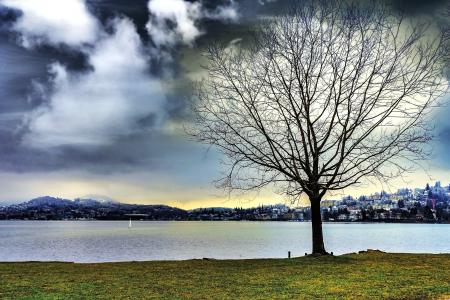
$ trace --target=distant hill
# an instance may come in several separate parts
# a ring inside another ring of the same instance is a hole
[[[137,218],[147,220],[178,220],[185,219],[188,213],[184,210],[164,205],[145,205],[120,203],[110,199],[82,199],[78,198],[74,200],[59,198],[48,196],[43,196],[18,204],[14,204],[3,207],[0,207],[0,220],[11,219],[48,220],[67,220],[84,219],[107,220],[125,220],[131,218]]]
[[[73,204],[73,201],[71,200],[46,196],[41,197],[35,198],[19,205],[21,205],[29,207],[52,206],[68,206]]]

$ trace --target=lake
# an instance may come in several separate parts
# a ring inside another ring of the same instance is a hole
[[[309,222],[223,222],[133,221],[133,227],[128,229],[128,221],[0,221],[0,261],[55,261],[100,262],[158,260],[175,260],[199,258],[235,259],[248,258],[280,258],[287,257],[287,252],[291,251],[293,256],[301,256],[311,251],[311,231]],[[391,252],[430,253],[450,253],[450,224],[433,224],[325,223],[324,228],[326,250],[339,254],[368,249],[378,249]]]

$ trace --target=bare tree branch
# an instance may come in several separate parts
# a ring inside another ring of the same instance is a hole
[[[262,24],[250,48],[211,46],[208,51],[209,64],[206,68],[209,76],[197,86],[196,118],[191,133],[198,141],[218,147],[225,153],[231,169],[222,184],[226,188],[247,190],[275,183],[289,196],[299,197],[304,191],[312,203],[319,202],[327,192],[339,190],[359,183],[365,179],[387,180],[410,170],[412,163],[418,159],[426,159],[428,155],[425,145],[432,139],[432,132],[428,126],[427,117],[439,98],[447,91],[448,83],[443,73],[447,53],[445,47],[445,34],[430,36],[428,24],[414,24],[402,17],[393,15],[384,7],[367,9],[357,6],[347,6],[333,1],[327,4],[301,6],[293,14],[277,17]]]
[[[230,158],[232,173],[244,165],[275,180],[298,184],[292,190],[323,195],[329,190],[336,190],[356,183],[366,176],[383,176],[383,169],[394,168],[401,172],[407,170],[394,159],[412,155],[425,158],[420,146],[432,138],[424,120],[435,102],[448,86],[442,75],[443,59],[446,54],[443,47],[443,35],[432,39],[426,36],[428,28],[425,23],[413,25],[401,17],[393,16],[382,8],[373,13],[355,6],[345,9],[338,4],[300,7],[293,15],[278,17],[263,25],[251,49],[231,49],[214,45],[209,50],[208,80],[198,86],[197,126],[193,133],[200,141],[218,146]],[[230,187],[248,189],[252,186],[228,180]],[[257,188],[271,182],[251,180]]]

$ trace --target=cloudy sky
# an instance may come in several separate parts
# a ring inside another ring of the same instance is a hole
[[[0,201],[9,202],[23,201],[37,196],[48,195],[70,198],[90,196],[94,197],[107,196],[123,202],[152,204],[161,203],[187,208],[203,206],[244,206],[283,201],[282,197],[274,194],[269,190],[245,196],[225,195],[214,187],[212,181],[221,176],[220,153],[190,141],[184,134],[183,126],[189,122],[188,98],[190,81],[201,77],[202,50],[208,43],[219,40],[225,42],[245,41],[249,27],[261,17],[281,13],[287,9],[289,1],[261,0],[206,0],[202,1],[158,0],[0,0]],[[427,181],[440,180],[445,184],[450,183],[450,107],[437,109],[434,120],[436,128],[435,155],[426,165],[426,171],[419,170],[402,181],[392,182],[392,187],[424,185]],[[450,5],[448,0],[416,1],[396,0],[391,3],[392,9],[405,11],[410,18],[428,18],[439,26],[449,22],[441,12]],[[365,186],[344,192],[355,194],[373,192],[380,187]]]

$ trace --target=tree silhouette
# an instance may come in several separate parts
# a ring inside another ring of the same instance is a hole
[[[274,184],[277,189],[295,200],[305,193],[311,204],[313,254],[326,254],[323,239],[320,203],[325,195],[359,183],[363,180],[387,180],[412,170],[415,160],[428,158],[428,151],[422,146],[432,139],[431,131],[427,126],[426,117],[440,95],[447,90],[447,82],[443,76],[444,41],[441,35],[428,35],[429,27],[424,24],[413,24],[402,17],[394,15],[383,7],[347,6],[336,1],[325,4],[311,4],[297,7],[293,13],[262,21],[249,46],[231,45],[211,45],[207,52],[209,64],[205,66],[208,76],[198,83],[195,95],[195,120],[190,132],[198,141],[215,146],[224,152],[229,173],[218,182],[221,187],[246,191]]]

